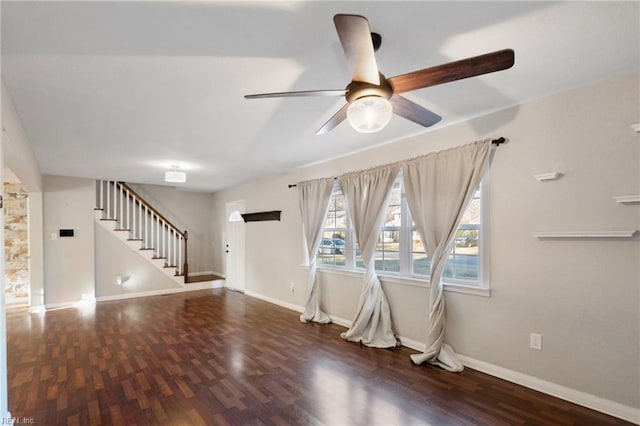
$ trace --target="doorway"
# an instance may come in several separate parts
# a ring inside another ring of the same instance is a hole
[[[225,215],[226,229],[225,255],[226,257],[226,287],[233,290],[245,292],[245,224],[241,216],[245,211],[244,199],[226,203]]]

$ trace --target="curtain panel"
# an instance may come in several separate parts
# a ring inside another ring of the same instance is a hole
[[[392,329],[391,316],[389,305],[378,278],[375,272],[375,262],[374,257],[379,234],[384,218],[385,208],[388,202],[391,187],[399,171],[399,164],[394,164],[358,172],[350,173],[337,178],[347,202],[349,216],[355,232],[365,270],[364,281],[355,318],[349,330],[340,335],[347,341],[360,342],[367,346],[382,348],[396,347],[397,340]]]
[[[443,292],[442,274],[445,267],[456,231],[465,210],[484,175],[491,152],[491,140],[486,140],[408,160],[403,165],[405,191],[409,208],[427,255],[431,259],[430,274],[430,293],[428,319],[428,331],[424,353],[410,356],[415,365],[427,362],[437,365],[449,371],[459,372],[464,369],[452,348],[444,342],[445,334],[445,304]]]
[[[297,185],[299,193],[299,203],[302,219],[305,251],[309,267],[307,282],[307,293],[304,313],[300,317],[301,322],[331,323],[331,318],[320,309],[320,289],[316,282],[317,256],[318,250],[322,240],[324,226],[330,198],[334,182],[334,178],[327,178],[299,183]]]

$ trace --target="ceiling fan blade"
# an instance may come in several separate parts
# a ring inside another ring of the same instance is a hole
[[[405,98],[398,95],[394,95],[389,99],[393,107],[393,112],[398,115],[425,127],[429,127],[440,121],[442,117],[423,107]]]
[[[344,96],[346,92],[344,89],[340,89],[336,90],[318,90],[304,91],[282,92],[269,93],[257,94],[245,95],[244,97],[247,99],[270,98],[285,97],[293,97],[316,96]]]
[[[394,93],[401,93],[467,78],[502,70],[512,67],[514,63],[514,51],[511,49],[507,49],[465,59],[436,66],[389,78],[388,80],[394,89]]]
[[[369,24],[366,18],[359,15],[338,14],[334,16],[334,22],[352,77],[353,81],[365,82],[377,85],[380,84],[380,79],[373,46]]]
[[[336,112],[321,128],[317,130],[316,135],[320,135],[328,132],[337,126],[346,119],[347,115],[347,110],[349,105],[347,102],[343,107]]]

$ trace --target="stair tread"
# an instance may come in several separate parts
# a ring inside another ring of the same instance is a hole
[[[108,181],[107,184],[115,188],[115,192],[107,190],[106,194],[114,203],[109,209],[109,199],[106,206],[99,202],[97,206],[93,210],[100,213],[93,216],[100,221],[113,222],[113,225],[104,225],[112,232],[127,232],[128,234],[117,234],[121,241],[140,242],[140,244],[127,244],[132,250],[152,251],[148,254],[141,254],[157,268],[173,268],[165,271],[168,276],[183,277],[185,284],[188,280],[188,276],[181,270],[183,266],[171,264],[171,260],[177,262],[175,255],[161,255],[160,253],[166,251],[161,247],[150,247],[146,245],[156,239],[153,233],[150,241],[146,236],[149,221],[158,226],[158,239],[162,235],[162,243],[167,239],[167,244],[171,244],[171,238],[175,238],[176,243],[184,243],[186,252],[187,231],[181,231],[146,201],[141,198],[133,189],[127,187],[125,183]],[[122,215],[123,189],[126,190],[127,215],[114,217],[116,213]],[[138,228],[142,219],[143,213],[146,226],[143,230],[143,236]],[[134,222],[130,224],[131,211],[132,207]],[[103,181],[100,181],[100,191],[104,191]],[[120,190],[120,202],[116,201]],[[139,216],[138,221],[134,220]],[[101,197],[104,192],[100,192]],[[157,245],[159,241],[154,241]]]
[[[185,284],[187,284],[196,283],[210,281],[221,280],[225,278],[223,278],[214,274],[208,274],[204,275],[190,276],[186,279]]]

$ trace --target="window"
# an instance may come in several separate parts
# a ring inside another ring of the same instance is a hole
[[[411,217],[404,192],[401,171],[392,187],[375,253],[375,268],[380,276],[393,276],[428,281],[430,263]],[[466,209],[457,231],[443,276],[446,283],[480,287],[484,285],[482,240],[483,234],[483,213],[482,196],[483,182]],[[329,205],[322,242],[318,254],[318,264],[351,270],[361,270],[363,265],[352,228],[348,220],[346,202],[337,181],[334,185]]]
[[[400,244],[403,239],[401,236],[403,210],[405,205],[402,188],[402,179],[397,177],[390,190],[389,202],[386,207],[385,217],[376,248],[375,255],[375,270],[396,273],[400,272]]]
[[[318,264],[324,264],[338,266],[346,266],[346,259],[347,249],[346,245],[348,228],[347,224],[348,220],[346,208],[346,200],[340,189],[337,180],[334,185],[330,200],[324,228],[323,238],[318,253]]]

